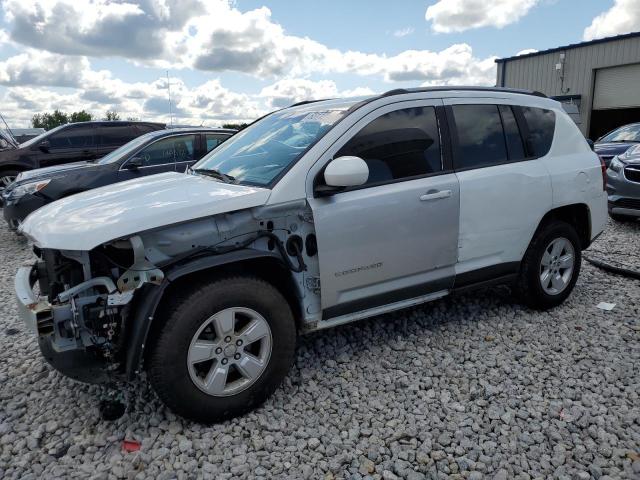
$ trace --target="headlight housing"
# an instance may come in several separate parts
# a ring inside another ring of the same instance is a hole
[[[618,173],[624,168],[624,164],[621,162],[617,156],[616,156],[612,158],[612,159],[609,166],[610,169],[615,172]]]
[[[46,179],[44,180],[36,181],[16,186],[16,187],[12,189],[8,197],[12,199],[23,197],[24,195],[33,194],[42,190],[48,185],[51,179]]]

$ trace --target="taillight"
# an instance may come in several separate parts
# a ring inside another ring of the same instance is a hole
[[[598,156],[599,159],[601,164],[601,170],[603,186],[603,191],[606,191],[606,177],[607,177],[606,173],[607,167],[602,157]]]

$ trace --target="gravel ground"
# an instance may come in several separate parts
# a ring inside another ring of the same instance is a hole
[[[12,295],[12,279],[18,265],[30,260],[29,247],[0,224],[0,435],[0,478],[238,478],[469,478],[553,478],[572,479],[640,478],[640,282],[607,274],[585,263],[574,293],[564,305],[547,313],[534,312],[515,304],[504,288],[449,299],[301,338],[293,371],[279,390],[262,408],[239,419],[208,427],[181,420],[165,408],[142,380],[124,389],[129,411],[114,423],[99,419],[100,388],[76,383],[54,372],[40,357],[35,340],[18,321]],[[592,248],[602,251],[613,246],[639,268],[640,223],[612,225]],[[130,454],[122,450],[123,439],[140,440],[141,450]],[[617,303],[609,313],[595,308],[600,301]]]

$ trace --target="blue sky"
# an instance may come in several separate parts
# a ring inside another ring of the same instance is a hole
[[[170,72],[173,103],[179,120],[216,125],[226,121],[248,120],[279,106],[304,99],[368,94],[400,87],[442,84],[470,84],[491,85],[495,80],[495,58],[511,56],[530,49],[540,50],[640,29],[640,0],[407,0],[392,2],[377,0],[323,1],[237,0],[0,0],[0,111],[15,125],[27,126],[32,114],[57,108],[69,111],[86,109],[98,117],[109,109],[137,118],[166,120],[168,111],[166,71]]]

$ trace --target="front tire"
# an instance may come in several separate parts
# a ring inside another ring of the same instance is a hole
[[[525,254],[516,287],[517,293],[524,303],[530,307],[539,310],[546,310],[560,305],[569,296],[575,285],[580,271],[581,263],[581,247],[578,235],[574,227],[563,221],[552,221],[543,226],[535,235]]]
[[[147,365],[150,381],[159,396],[166,405],[181,416],[200,422],[208,423],[226,420],[242,414],[256,407],[266,400],[280,384],[288,372],[294,356],[296,340],[296,328],[291,308],[280,292],[270,284],[258,278],[243,277],[227,277],[202,285],[190,293],[170,301],[161,327],[152,343]]]

